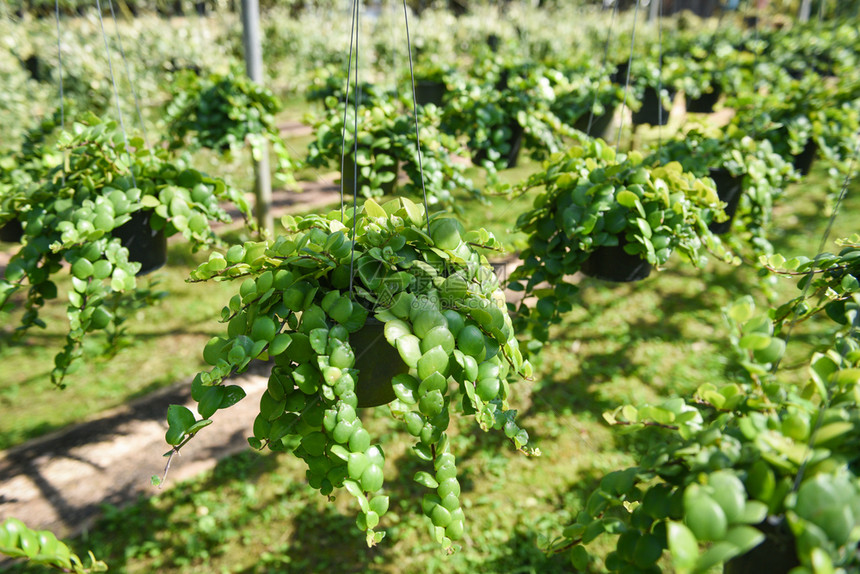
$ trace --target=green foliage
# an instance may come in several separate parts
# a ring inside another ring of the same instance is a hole
[[[680,139],[665,143],[648,159],[648,163],[663,164],[673,161],[679,162],[685,170],[701,178],[711,175],[711,170],[723,169],[736,178],[740,178],[742,193],[735,216],[731,235],[725,241],[736,251],[755,261],[759,256],[773,253],[773,248],[768,238],[773,219],[773,211],[783,197],[788,184],[797,180],[797,175],[791,165],[780,155],[774,152],[768,140],[757,141],[742,131],[736,126],[730,125],[723,131],[710,136],[698,130],[689,131]]]
[[[129,251],[114,234],[115,230],[132,219],[133,214],[143,212],[150,214],[150,227],[169,236],[180,233],[197,247],[210,246],[218,242],[210,226],[211,221],[231,221],[218,201],[233,201],[247,217],[249,207],[241,193],[178,162],[173,162],[164,149],[147,150],[140,138],[132,138],[127,148],[122,134],[114,122],[103,122],[91,114],[82,116],[73,126],[73,131],[59,134],[56,150],[64,156],[62,162],[33,177],[27,196],[21,197],[19,188],[11,187],[13,202],[0,197],[0,204],[13,204],[16,217],[24,226],[23,246],[11,259],[0,284],[0,307],[11,305],[13,294],[27,287],[27,297],[20,330],[46,325],[39,317],[39,308],[59,294],[53,277],[67,265],[72,278],[68,309],[69,329],[63,351],[56,356],[52,380],[58,386],[81,354],[81,346],[86,335],[94,331],[107,330],[115,340],[129,307],[148,300],[154,294],[137,288],[135,276],[141,268],[140,262],[129,261]]]
[[[491,176],[499,169],[515,166],[520,137],[533,158],[541,159],[562,149],[562,135],[574,137],[578,135],[558,119],[551,109],[556,96],[550,77],[558,81],[559,72],[549,72],[537,64],[515,64],[499,57],[485,57],[474,64],[468,75],[453,86],[442,116],[442,129],[450,133],[468,138],[468,146],[474,162],[487,169]]]
[[[399,184],[397,177],[401,168],[410,177],[401,187],[403,192],[420,198],[425,188],[429,204],[453,204],[452,192],[459,190],[469,191],[476,196],[479,192],[465,175],[462,165],[454,163],[452,156],[461,151],[457,141],[437,128],[439,116],[434,107],[422,108],[419,112],[420,156],[416,141],[415,120],[411,113],[403,113],[392,103],[378,102],[372,107],[359,108],[358,127],[358,179],[355,185],[355,139],[354,135],[355,113],[351,107],[346,110],[346,133],[344,134],[344,104],[337,105],[333,95],[328,98],[330,110],[315,122],[315,140],[309,144],[308,164],[317,167],[335,165],[340,169],[342,153],[344,173],[342,179],[344,193],[351,193],[357,188],[357,194],[367,198],[393,193]]]
[[[76,574],[87,574],[93,572],[104,572],[109,569],[104,562],[95,559],[91,551],[89,555],[91,565],[85,568],[82,561],[76,554],[71,553],[67,545],[57,539],[55,535],[47,530],[37,531],[31,530],[22,522],[15,518],[7,518],[0,526],[0,553],[13,558],[23,558],[31,564],[45,566],[65,572],[72,572]]]
[[[728,68],[734,67],[736,59],[735,48],[725,35],[718,32],[711,34],[698,28],[689,31],[664,35],[666,44],[663,48],[663,65],[665,77],[675,89],[684,91],[687,101],[698,98],[706,94],[720,93],[723,89]],[[653,48],[648,59],[659,61],[659,51],[655,56]]]
[[[552,112],[564,123],[585,132],[588,127],[589,116],[593,112],[595,120],[606,113],[613,113],[623,100],[623,89],[611,80],[603,67],[592,63],[579,63],[565,70],[563,76],[554,75],[555,99],[551,106]],[[590,135],[600,135],[593,132]]]
[[[770,142],[774,150],[788,160],[792,160],[803,153],[809,144],[814,144],[823,156],[839,169],[845,173],[855,150],[857,134],[860,129],[860,109],[856,79],[834,85],[814,75],[808,75],[798,80],[785,76],[773,83],[767,93],[746,92],[730,99],[728,105],[738,110],[732,121],[740,128]]]
[[[390,403],[391,414],[417,439],[413,452],[425,468],[415,474],[415,482],[429,490],[422,500],[423,513],[432,521],[435,539],[447,549],[464,534],[464,514],[459,501],[460,486],[447,432],[453,407],[461,403],[464,414],[473,415],[483,430],[499,429],[525,454],[538,454],[528,443],[528,434],[515,423],[516,411],[508,409],[509,379],[532,376],[531,364],[524,361],[504,306],[504,297],[492,269],[471,244],[493,246],[494,238],[484,231],[465,233],[456,219],[433,219],[426,234],[424,209],[402,197],[381,206],[368,199],[354,221],[340,213],[283,220],[288,233],[271,244],[250,242],[230,249],[225,255],[214,254],[191,275],[195,280],[244,278],[241,288],[222,312],[228,335],[210,340],[203,356],[213,368],[196,376],[191,391],[204,420],[242,398],[222,382],[234,372],[243,371],[256,358],[272,358],[275,362],[249,442],[253,447],[292,452],[306,462],[308,482],[325,496],[342,487],[360,504],[357,524],[372,547],[385,535],[377,526],[389,507],[388,496],[382,494],[384,453],[364,427],[355,408]],[[172,445],[182,444],[201,424],[190,412],[174,409],[167,438]],[[372,368],[372,362],[403,363],[398,375]],[[374,319],[384,325],[375,335],[367,333]],[[346,234],[354,227],[357,233],[353,251]],[[455,391],[449,390],[449,378],[459,384]]]
[[[521,303],[518,311],[522,318],[530,317],[536,322],[534,336],[540,339],[547,337],[546,322],[556,321],[569,310],[577,287],[564,279],[579,271],[597,249],[604,246],[623,246],[625,252],[658,266],[666,263],[673,251],[678,250],[698,266],[704,262],[703,245],[720,251],[719,241],[706,229],[710,218],[720,211],[720,203],[712,182],[707,179],[698,179],[675,162],[655,167],[645,164],[639,154],[620,155],[601,140],[593,140],[581,146],[575,146],[566,153],[556,155],[546,162],[543,170],[531,176],[517,189],[522,192],[537,187],[544,188],[535,198],[533,209],[521,215],[516,227],[529,235],[529,245],[521,254],[523,264],[511,275],[511,288],[537,295],[541,301],[533,310]]]
[[[170,145],[174,149],[188,145],[193,150],[205,148],[221,153],[236,153],[249,146],[255,159],[261,156],[265,142],[270,143],[278,160],[275,178],[279,183],[295,186],[296,182],[293,173],[298,166],[297,162],[291,158],[273,117],[281,108],[280,101],[270,90],[253,82],[242,74],[232,73],[225,75],[214,74],[202,77],[192,72],[179,73],[172,90],[172,97],[165,110],[168,129],[172,137]]]
[[[603,533],[618,536],[604,563],[609,570],[655,571],[655,563],[667,549],[672,564],[678,572],[702,572],[748,552],[769,537],[775,527],[796,543],[792,547],[803,572],[858,567],[856,548],[860,535],[855,526],[860,517],[860,479],[856,473],[860,424],[860,346],[853,332],[857,322],[857,279],[849,274],[860,251],[852,243],[838,256],[826,255],[815,263],[798,259],[783,263],[783,272],[810,272],[800,284],[804,295],[768,316],[757,314],[751,297],[744,297],[726,309],[731,344],[744,370],[727,380],[702,384],[691,399],[671,398],[661,403],[641,406],[625,405],[603,415],[608,422],[627,433],[635,433],[646,445],[637,466],[606,474],[576,519],[548,549],[571,549],[575,563],[585,564],[592,559],[586,547]],[[843,326],[829,345],[802,359],[808,370],[808,379],[800,384],[783,381],[774,371],[786,351],[786,340],[778,333],[787,320],[787,311],[796,311],[801,319],[823,310]],[[829,295],[830,303],[816,305],[828,285],[835,287]],[[805,289],[805,281],[814,281],[817,288]],[[834,284],[834,273],[843,278]]]
[[[860,288],[857,277],[860,276],[860,236],[855,234],[851,237],[838,240],[837,244],[843,246],[838,254],[824,252],[812,259],[805,257],[796,257],[789,260],[778,254],[761,258],[761,263],[774,272],[786,276],[801,275],[802,279],[797,284],[802,293],[776,309],[774,315],[776,321],[783,324],[807,320],[822,312],[831,320],[841,325],[850,325],[854,323],[857,309],[854,299]]]

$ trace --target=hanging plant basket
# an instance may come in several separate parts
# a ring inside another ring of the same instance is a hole
[[[128,222],[113,230],[113,236],[119,238],[122,246],[129,250],[129,261],[141,263],[141,268],[136,275],[140,276],[147,274],[160,268],[165,265],[167,258],[167,244],[164,229],[154,230],[150,223],[153,212],[152,210],[141,210],[131,214],[131,218]]]
[[[582,264],[581,271],[587,276],[606,281],[617,282],[633,282],[643,280],[650,275],[652,265],[638,255],[631,255],[624,250],[625,240],[618,245],[612,246],[602,246],[595,250]]]
[[[640,109],[632,114],[632,120],[635,125],[648,124],[654,126],[667,124],[669,120],[669,115],[670,111],[664,107],[661,99],[656,89],[650,86],[645,88]],[[674,99],[675,94],[673,90],[667,90],[668,96],[670,100]]]
[[[386,341],[384,330],[385,324],[369,315],[364,326],[349,337],[350,343],[355,350],[355,367],[362,375],[356,382],[357,407],[362,408],[374,407],[388,404],[396,398],[392,382],[397,375],[408,373],[409,367],[402,359],[397,349]]]
[[[730,228],[742,194],[742,177],[732,175],[726,168],[711,168],[709,171],[710,178],[714,180],[719,198],[727,204],[725,210],[728,220],[721,222],[713,222],[709,225],[709,229],[712,233],[719,234],[723,234],[728,232]]]
[[[519,154],[521,149],[524,133],[524,128],[515,120],[508,126],[510,133],[510,137],[508,140],[508,151],[506,155],[506,164],[507,168],[517,167]],[[474,152],[472,156],[472,162],[476,165],[482,165],[487,158],[488,149],[482,148]]]
[[[818,145],[814,139],[810,137],[800,154],[793,156],[793,164],[795,168],[802,176],[806,176],[810,171],[818,152]]]
[[[573,126],[576,129],[593,137],[604,137],[614,117],[617,105],[606,106],[605,112],[599,116],[595,116],[591,122],[591,127],[589,131],[589,125],[590,113],[585,113],[577,119]]]
[[[616,66],[616,70],[610,75],[610,78],[613,83],[622,86],[624,86],[626,83],[629,67],[629,63],[625,61]]]
[[[712,113],[716,104],[719,100],[722,94],[722,89],[714,85],[712,92],[702,93],[698,98],[689,98],[686,103],[686,111],[692,113]]]
[[[16,243],[20,242],[23,236],[23,228],[21,222],[16,218],[10,220],[0,227],[0,241],[10,243]]]
[[[212,338],[202,354],[213,369],[196,375],[191,393],[204,420],[245,396],[241,388],[223,383],[228,375],[245,370],[253,359],[271,359],[274,363],[249,442],[253,447],[291,452],[306,461],[308,483],[327,497],[341,487],[358,500],[360,510],[357,524],[371,546],[381,541],[380,521],[388,507],[388,496],[383,492],[385,455],[355,412],[357,407],[392,404],[382,411],[402,423],[417,441],[412,451],[427,469],[414,474],[416,482],[429,490],[422,508],[434,526],[435,539],[446,548],[464,535],[464,511],[460,506],[455,457],[446,432],[453,416],[474,415],[482,429],[501,428],[519,450],[536,455],[507,402],[511,385],[518,377],[531,377],[532,367],[522,356],[497,278],[486,260],[473,246],[496,247],[494,237],[482,230],[466,233],[458,221],[441,217],[428,222],[423,208],[401,197],[380,205],[369,199],[354,213],[284,217],[285,233],[269,244],[250,242],[232,247],[225,255],[215,254],[191,274],[194,281],[221,277],[243,280],[225,313],[227,336]],[[177,446],[210,421],[198,421],[187,408],[181,417],[168,415],[167,442]]]
[[[444,97],[447,92],[447,87],[444,82],[429,80],[417,80],[415,88],[415,94],[416,102],[420,105],[424,105],[433,104],[439,107],[442,106]]]
[[[362,189],[366,187],[381,190],[383,195],[392,195],[396,192],[399,169],[399,163],[395,158],[392,165],[374,165],[371,170],[375,178],[379,178],[379,181],[372,181],[367,177],[361,173],[362,165],[358,169],[358,185],[356,189],[355,174],[355,164],[351,157],[347,157],[344,161],[344,171],[341,178],[344,193],[349,194],[353,194],[357,190],[358,194],[362,196]]]
[[[783,517],[770,517],[755,527],[765,535],[764,541],[749,551],[726,562],[723,570],[724,574],[760,574],[764,572],[771,574],[788,574],[793,568],[801,566],[797,556],[795,539],[791,532],[788,528]]]

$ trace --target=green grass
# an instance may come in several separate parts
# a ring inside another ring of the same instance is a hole
[[[66,378],[67,389],[60,392],[49,382],[54,356],[62,348],[68,323],[64,302],[69,284],[68,277],[59,283],[60,297],[47,305],[42,314],[48,326],[44,329],[33,328],[18,342],[11,341],[9,335],[19,319],[20,311],[12,313],[4,319],[0,355],[4,375],[0,380],[0,407],[5,413],[0,419],[0,448],[5,448],[122,404],[132,398],[188,377],[203,366],[201,350],[206,341],[219,330],[220,309],[231,296],[231,286],[224,284],[190,284],[185,282],[188,270],[201,256],[192,256],[184,244],[171,245],[167,267],[139,280],[143,286],[152,281],[154,289],[167,291],[168,295],[155,305],[136,310],[124,325],[127,329],[120,351],[110,361],[96,357],[105,337],[93,336],[84,351],[89,355],[77,371]]]

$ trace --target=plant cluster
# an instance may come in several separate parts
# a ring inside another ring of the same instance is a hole
[[[844,173],[856,147],[857,134],[860,129],[860,110],[856,82],[847,81],[837,84],[822,81],[816,76],[810,75],[798,80],[785,77],[780,81],[774,82],[767,93],[749,92],[732,97],[728,103],[738,111],[732,121],[741,129],[745,130],[756,138],[770,141],[773,149],[804,172],[809,168],[808,162],[815,153],[819,153],[832,165]],[[805,155],[808,164],[803,167],[800,162]]]
[[[278,161],[275,177],[281,184],[296,185],[293,173],[298,165],[291,157],[275,122],[275,114],[282,108],[279,99],[268,89],[255,83],[242,74],[232,73],[224,75],[214,74],[202,77],[190,71],[178,74],[172,89],[172,97],[165,110],[168,130],[172,137],[170,146],[174,149],[189,145],[192,150],[203,148],[212,149],[219,153],[236,153],[249,146],[255,158],[260,159],[265,142],[270,143]]]
[[[623,89],[611,80],[603,67],[588,63],[580,63],[565,70],[563,76],[556,81],[554,86],[555,98],[550,110],[563,122],[583,132],[587,132],[591,121],[591,131],[589,135],[600,137],[607,126],[614,111],[623,102]]]
[[[470,190],[473,195],[479,194],[471,181],[465,176],[463,167],[452,160],[461,147],[453,137],[437,130],[439,115],[435,109],[423,108],[419,115],[420,155],[416,137],[414,116],[401,112],[394,103],[379,102],[372,107],[358,108],[358,150],[355,152],[355,111],[351,108],[346,109],[332,100],[332,109],[315,123],[316,139],[309,144],[308,165],[316,167],[335,165],[343,170],[341,182],[345,193],[353,192],[366,198],[393,193],[398,186],[398,176],[401,169],[409,176],[401,187],[404,193],[420,196],[425,189],[430,204],[453,204],[452,192],[456,190]],[[354,178],[357,163],[358,179]]]
[[[164,231],[165,237],[180,233],[197,247],[212,245],[218,241],[210,226],[213,221],[229,222],[230,218],[218,202],[230,200],[247,216],[249,208],[243,195],[222,182],[171,160],[166,150],[145,148],[141,138],[132,138],[126,147],[123,134],[113,122],[104,122],[86,113],[73,124],[72,131],[59,134],[56,149],[65,157],[61,163],[42,173],[25,198],[16,197],[11,203],[16,210],[5,214],[19,219],[23,226],[22,247],[11,259],[0,282],[0,306],[8,308],[15,293],[26,288],[27,294],[20,330],[46,325],[39,317],[39,310],[47,301],[59,296],[54,277],[67,267],[72,279],[72,287],[68,293],[69,330],[64,348],[56,357],[52,380],[59,385],[76,360],[81,356],[83,339],[89,332],[107,330],[115,343],[128,304],[140,303],[152,295],[149,291],[138,289],[135,277],[142,264],[129,260],[129,251],[113,233],[137,213],[149,212],[151,229]]]
[[[254,425],[253,447],[292,452],[307,463],[309,484],[326,496],[341,487],[356,499],[361,510],[356,521],[371,546],[383,538],[378,525],[390,503],[383,491],[384,452],[363,426],[356,408],[390,403],[390,413],[417,439],[412,453],[427,465],[413,479],[428,490],[421,507],[432,523],[436,540],[448,548],[465,533],[455,459],[446,432],[453,413],[474,416],[482,430],[499,429],[525,454],[538,454],[528,445],[528,434],[515,423],[516,412],[508,408],[509,380],[532,375],[531,365],[523,359],[504,305],[504,296],[490,265],[472,246],[493,246],[496,240],[485,231],[465,233],[456,219],[436,218],[427,229],[424,210],[404,197],[380,205],[369,199],[356,214],[340,213],[283,219],[287,232],[272,244],[251,242],[231,248],[225,255],[215,253],[191,275],[196,279],[243,279],[240,290],[221,313],[228,324],[226,337],[214,337],[206,346],[203,357],[213,368],[196,376],[191,389],[201,420],[185,407],[173,406],[166,438],[178,450],[219,409],[227,408],[242,396],[240,389],[222,384],[229,375],[245,369],[253,359],[273,359],[275,364]]]
[[[349,106],[354,106],[356,94],[358,92],[360,106],[371,107],[393,100],[395,96],[393,92],[368,81],[360,81],[358,90],[356,90],[354,81],[347,86],[346,77],[343,69],[339,66],[331,66],[317,72],[314,76],[305,94],[306,99],[311,102],[321,102],[326,110],[337,110],[339,104],[346,102],[348,88]]]
[[[663,65],[673,87],[684,92],[688,103],[708,95],[718,95],[722,92],[726,69],[735,58],[735,49],[731,44],[718,37],[712,37],[707,41],[703,41],[702,34],[698,34],[692,39],[687,36],[687,41],[681,40],[674,42],[668,47],[663,57]]]
[[[91,552],[89,553],[90,565],[85,567],[80,557],[72,553],[66,544],[58,540],[52,532],[45,530],[36,531],[29,528],[22,522],[15,518],[7,518],[0,526],[0,553],[13,558],[23,558],[33,565],[41,565],[76,574],[88,574],[94,572],[104,572],[108,570],[107,566],[104,562],[97,560]]]
[[[711,219],[722,214],[720,201],[710,180],[697,178],[684,170],[678,162],[654,166],[644,163],[640,154],[618,154],[601,140],[593,140],[552,157],[544,165],[543,170],[530,176],[518,189],[521,193],[533,188],[543,188],[534,201],[534,208],[518,217],[517,228],[529,235],[528,245],[521,254],[523,264],[512,274],[510,288],[539,296],[535,310],[520,304],[519,313],[540,320],[533,334],[538,339],[547,338],[546,323],[559,320],[562,314],[570,310],[576,287],[564,278],[578,272],[595,251],[604,246],[622,246],[625,252],[656,266],[666,263],[673,251],[679,251],[697,266],[704,262],[703,247],[720,250],[719,241],[709,232],[707,226]]]
[[[488,57],[475,63],[468,76],[461,79],[452,86],[442,117],[442,129],[454,135],[466,137],[473,161],[487,169],[491,176],[498,170],[515,165],[521,145],[529,150],[533,159],[541,159],[563,148],[562,136],[578,137],[577,133],[566,126],[551,110],[556,97],[548,72],[542,66],[527,64],[515,64],[498,57]]]
[[[662,66],[657,54],[651,53],[644,56],[636,56],[631,60],[624,60],[617,67],[612,80],[624,89],[627,105],[635,112],[642,110],[643,105],[650,94],[656,94],[656,101],[667,110],[671,110],[675,89],[668,67]]]
[[[761,255],[772,253],[773,249],[767,237],[773,216],[773,210],[783,196],[786,186],[797,179],[795,170],[782,156],[774,152],[768,140],[757,141],[745,134],[736,125],[730,125],[724,130],[710,136],[699,130],[693,130],[684,134],[683,138],[666,143],[649,159],[648,163],[663,164],[673,161],[679,162],[685,170],[700,178],[713,175],[713,170],[724,170],[740,181],[741,193],[735,217],[734,231],[726,242],[739,252],[751,250],[753,262]]]
[[[574,565],[584,570],[594,558],[586,547],[603,534],[617,537],[604,565],[611,571],[659,572],[655,562],[668,550],[671,563],[678,572],[702,572],[724,562],[727,569],[808,572],[847,570],[858,567],[857,545],[860,540],[860,479],[856,471],[860,422],[858,406],[860,350],[856,335],[859,282],[855,275],[860,248],[855,236],[838,255],[824,254],[812,261],[801,257],[788,261],[776,255],[768,259],[775,272],[801,275],[801,296],[767,315],[757,313],[751,297],[744,297],[725,310],[731,330],[730,342],[743,369],[725,381],[705,383],[689,398],[676,397],[655,405],[624,405],[603,416],[622,432],[634,433],[644,444],[637,466],[613,472],[603,477],[572,525],[548,548],[554,551],[570,549]],[[804,359],[809,378],[799,384],[784,381],[775,371],[784,356],[791,324],[823,311],[841,327],[829,343]]]

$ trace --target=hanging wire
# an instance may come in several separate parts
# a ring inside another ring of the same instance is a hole
[[[847,194],[849,183],[853,179],[857,157],[860,152],[860,131],[857,135],[857,143],[854,148],[852,157],[845,175],[840,193],[834,206],[833,211],[820,241],[817,253],[810,267],[801,296],[801,300],[805,299],[811,285],[817,263],[823,255],[825,247],[837,215]],[[791,491],[796,492],[799,487],[810,459],[809,445],[814,444],[817,434],[823,423],[823,414],[830,405],[832,397],[828,392],[819,408],[819,413],[814,427],[807,443],[807,452],[799,468]],[[785,337],[786,346],[790,339],[794,327],[799,320],[800,309],[796,308]],[[856,332],[856,321],[852,320],[849,336]],[[773,373],[777,370],[781,361],[781,356],[773,368]]]
[[[758,82],[756,82],[758,62],[759,46],[759,18],[757,12],[754,15],[754,33],[753,56],[753,60],[751,72],[753,76],[753,117],[758,116],[755,112],[759,104],[759,91]],[[757,128],[755,123],[751,134],[752,139],[757,139]],[[752,5],[751,1],[747,6],[748,8],[745,17],[749,17],[750,9]]]
[[[623,112],[627,105],[627,101],[630,87],[630,78],[635,46],[635,41],[636,27],[641,0],[637,0],[635,8],[633,26],[631,36],[631,49],[629,58],[625,84],[624,97],[622,108],[622,114],[620,119],[615,148],[616,152],[617,152],[620,142],[624,121],[624,116]]]
[[[605,77],[608,60],[608,55],[617,11],[618,1],[612,3],[613,5],[609,27],[607,31],[606,42],[605,40],[603,58],[601,68],[601,77]],[[599,89],[595,89],[594,96],[589,116],[589,119],[586,131],[586,135],[590,136],[594,118],[594,108],[597,104],[599,93]],[[601,5],[605,8],[605,3]]]
[[[341,221],[343,223],[344,209],[344,180],[343,176],[345,168],[345,150],[346,128],[349,94],[349,90],[353,52],[354,35],[356,30],[357,2],[354,0],[353,5],[350,36],[349,53],[345,86],[344,112],[343,121],[341,155],[340,203]]]
[[[847,194],[850,181],[853,179],[857,157],[860,152],[860,131],[856,134],[857,140],[840,192],[834,205],[833,210],[819,244],[816,257],[814,259],[807,279],[801,294],[801,299],[805,298],[812,283],[811,279],[814,274],[815,265],[822,257],[836,217]],[[792,331],[800,316],[800,309],[796,309],[788,328],[786,335],[786,344],[790,338]],[[777,361],[774,366],[774,371],[779,367],[779,361]]]
[[[353,170],[353,203],[352,226],[352,238],[350,258],[349,287],[349,293],[353,295],[355,247],[357,234],[357,213],[358,179],[358,123],[360,92],[359,76],[360,12],[359,0],[354,0],[355,44],[355,68],[354,129]],[[344,105],[348,107],[348,99]]]
[[[662,103],[662,96],[663,88],[662,84],[663,78],[663,31],[662,27],[663,5],[662,0],[658,1],[658,32],[659,54],[658,89],[658,157],[662,157],[662,141],[663,119],[663,113],[664,109]]]
[[[96,0],[97,12],[104,43],[109,69],[110,76],[114,93],[117,112],[125,146],[126,152],[130,154],[128,138],[124,123],[116,80],[113,70],[112,61],[109,48],[107,36],[105,32],[100,4],[100,0]],[[136,180],[133,169],[129,169],[134,187],[137,187]]]
[[[412,56],[410,35],[406,0],[403,0],[404,15],[409,63],[414,122],[415,126],[416,143],[424,206],[425,210],[425,216],[428,233],[430,225],[429,212],[423,168],[419,131],[418,112]]]
[[[114,27],[119,49],[124,66],[126,77],[132,92],[133,96],[136,113],[140,124],[143,139],[146,148],[150,147],[142,114],[137,92],[130,70],[129,64],[125,54],[116,16],[114,11],[113,0],[108,0],[111,14],[114,23]]]
[[[65,131],[65,120],[64,97],[63,74],[62,57],[61,40],[60,21],[59,0],[55,0],[55,14],[57,38],[58,72],[59,76],[58,80],[59,88],[60,110],[60,115],[61,131]],[[63,161],[61,172],[62,182],[65,187],[65,161]],[[65,156],[65,150],[63,154]]]

